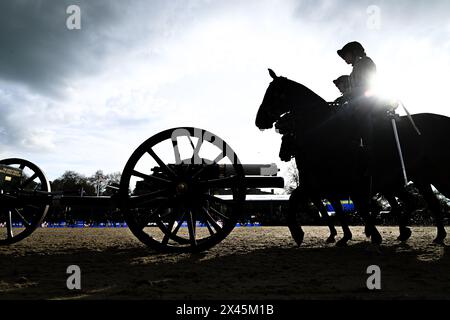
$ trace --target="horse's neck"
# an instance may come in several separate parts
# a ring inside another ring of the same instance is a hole
[[[291,105],[291,111],[294,117],[297,142],[297,147],[307,148],[309,150],[314,150],[319,153],[326,150],[340,149],[345,150],[348,146],[351,140],[352,134],[351,126],[347,122],[349,120],[342,108],[337,112],[321,97],[302,85],[293,86]]]
[[[315,93],[306,87],[291,80],[291,111],[296,118],[307,126],[311,128],[319,126],[325,121],[333,115],[333,111],[325,100]]]
[[[324,115],[330,111],[327,102],[321,97],[305,86],[301,84],[294,81],[290,80],[291,92],[291,101],[293,108],[299,109],[300,108],[302,109],[302,113],[318,112]]]

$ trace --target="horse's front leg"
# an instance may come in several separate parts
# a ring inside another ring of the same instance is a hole
[[[312,200],[314,204],[318,209],[320,213],[322,218],[325,222],[330,230],[330,234],[326,241],[328,243],[333,243],[335,242],[335,238],[337,234],[333,221],[334,220],[330,217],[325,205],[323,203],[321,198],[319,197],[313,197]]]
[[[306,193],[300,188],[296,188],[290,196],[288,204],[288,210],[287,223],[292,236],[298,246],[302,244],[304,237],[304,232],[302,229],[300,222],[300,215],[301,211],[300,207],[302,206],[306,207],[308,203],[308,197]]]

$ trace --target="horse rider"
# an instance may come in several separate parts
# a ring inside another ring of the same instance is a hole
[[[352,65],[353,69],[349,81],[349,93],[355,98],[360,96],[367,95],[370,90],[372,80],[376,73],[376,66],[372,59],[367,56],[363,47],[359,42],[354,41],[346,44],[342,49],[337,51],[338,55],[348,64]]]
[[[331,105],[336,107],[340,107],[348,103],[349,97],[350,80],[350,76],[346,75],[343,75],[338,78],[334,80],[333,81],[333,82],[341,93],[341,96],[340,96],[335,100],[331,103]]]
[[[346,44],[343,48],[337,51],[338,55],[348,64],[352,65],[353,69],[348,79],[348,89],[345,95],[353,117],[352,123],[356,125],[361,147],[365,147],[368,152],[372,139],[373,127],[373,119],[376,113],[381,110],[377,106],[377,99],[371,94],[371,85],[376,73],[376,66],[372,59],[367,56],[364,47],[358,42],[354,41]]]

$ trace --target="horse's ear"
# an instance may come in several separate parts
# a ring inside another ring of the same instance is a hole
[[[274,79],[278,78],[274,71],[273,70],[269,68],[268,70],[271,77]]]

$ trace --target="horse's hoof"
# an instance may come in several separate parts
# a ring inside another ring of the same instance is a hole
[[[335,240],[334,236],[331,236],[327,238],[326,243],[335,243],[336,240]]]
[[[345,247],[349,244],[347,243],[348,241],[348,240],[344,238],[340,239],[336,244],[336,247]]]
[[[445,235],[444,237],[440,236],[437,236],[433,241],[434,244],[443,245],[445,244],[444,239],[445,241]]]
[[[441,245],[444,245],[444,241],[447,235],[448,234],[444,231],[442,232],[438,232],[437,236],[436,237],[433,241],[433,243]]]
[[[368,239],[369,238],[371,237],[371,231],[369,227],[365,226],[364,233]]]
[[[372,234],[371,239],[372,244],[375,245],[380,245],[382,242],[382,238],[380,234],[378,233],[374,233],[376,234]]]
[[[304,237],[304,233],[303,231],[299,231],[301,232],[297,232],[294,236],[294,234],[292,235],[297,245],[297,246],[301,246],[302,242],[303,244]]]
[[[406,228],[402,230],[401,229],[400,234],[397,239],[398,240],[402,242],[406,242],[411,236],[412,235],[412,231],[408,228]]]

